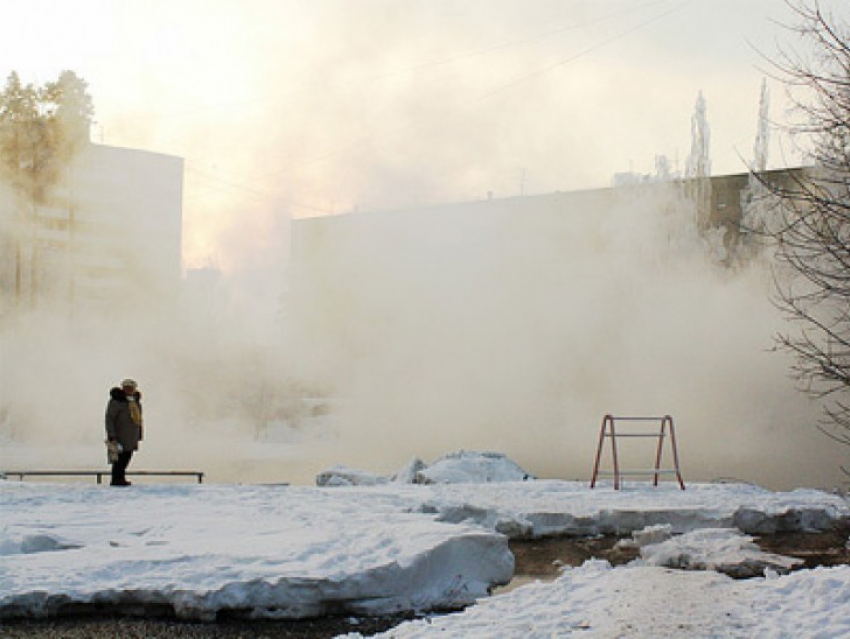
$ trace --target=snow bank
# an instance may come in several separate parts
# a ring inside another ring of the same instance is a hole
[[[389,477],[383,477],[366,471],[351,469],[344,466],[337,466],[318,474],[316,480],[318,486],[376,485],[386,483],[435,484],[480,483],[523,481],[534,478],[502,453],[487,452],[459,451],[442,457],[429,466],[416,457],[406,467]]]
[[[586,483],[549,480],[487,484],[465,484],[398,487],[391,488],[392,493],[410,501],[412,508],[435,515],[440,520],[450,522],[474,522],[516,538],[531,538],[556,535],[587,536],[602,534],[626,535],[653,525],[670,525],[673,533],[679,534],[702,528],[735,528],[749,534],[828,530],[841,521],[850,521],[850,507],[842,497],[804,488],[779,494],[756,486],[740,484],[691,484],[683,491],[673,484],[630,483],[620,491],[605,485],[590,490]],[[384,487],[378,486],[370,490],[383,492]]]
[[[321,487],[324,486],[332,487],[337,486],[355,486],[353,485],[367,486],[388,483],[388,478],[371,473],[339,465],[318,474],[316,478],[316,484]]]
[[[580,636],[609,637],[631,636],[648,637],[733,637],[850,636],[850,566],[801,571],[786,575],[740,581],[714,572],[686,572],[654,567],[632,566],[613,568],[606,562],[591,561],[578,568],[569,569],[555,582],[530,584],[507,593],[484,600],[460,613],[405,623],[380,636],[401,639],[414,639],[434,636],[470,639],[498,637],[538,638]]]
[[[416,483],[427,484],[484,483],[522,481],[534,478],[514,462],[507,458],[504,454],[491,452],[482,452],[460,451],[445,456],[416,473]]]
[[[487,594],[492,586],[508,582],[513,575],[513,559],[504,536],[475,527],[444,524],[381,500],[361,500],[343,491],[281,487],[137,486],[122,491],[108,488],[0,482],[4,515],[0,535],[0,617],[50,616],[90,605],[111,605],[120,609],[170,607],[179,617],[211,620],[222,610],[239,611],[249,616],[294,618],[334,613],[374,614],[464,606]]]

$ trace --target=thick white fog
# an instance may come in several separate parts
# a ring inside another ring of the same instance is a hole
[[[294,256],[305,272],[293,271],[294,316],[303,320],[300,344],[318,379],[332,380],[336,403],[337,459],[388,472],[414,454],[430,458],[457,448],[502,450],[538,475],[577,478],[588,477],[603,415],[672,415],[676,423],[684,472],[691,479],[739,478],[777,486],[831,485],[839,480],[840,452],[814,427],[819,409],[793,388],[787,356],[772,352],[772,334],[786,328],[771,303],[772,281],[764,258],[737,267],[721,266],[722,242],[697,235],[692,206],[673,194],[642,197],[626,188],[612,207],[559,202],[558,196],[483,203],[424,211],[308,221],[296,228]],[[624,466],[651,468],[653,449],[633,441],[622,446]]]
[[[688,206],[674,212],[653,201],[625,200],[612,211],[562,211],[524,217],[513,211],[487,210],[352,216],[304,223],[336,230],[315,262],[302,255],[305,269],[290,296],[271,270],[221,278],[209,287],[212,296],[172,310],[154,305],[114,319],[33,312],[6,326],[2,336],[3,468],[58,468],[103,466],[103,415],[108,389],[126,375],[139,379],[145,399],[146,436],[135,467],[204,469],[211,480],[308,482],[324,467],[341,462],[389,473],[416,455],[428,459],[459,448],[504,451],[538,476],[587,478],[602,415],[673,415],[686,479],[734,477],[775,486],[830,486],[839,481],[840,452],[813,427],[819,410],[793,388],[786,356],[770,352],[772,334],[784,326],[768,299],[771,284],[762,260],[735,269],[719,265],[705,239],[698,238]],[[652,462],[651,448],[629,444],[621,449],[624,465],[643,468]]]
[[[526,195],[606,184],[615,172],[645,173],[663,151],[665,173],[678,175],[686,164],[688,120],[697,95],[705,95],[712,131],[714,172],[744,171],[755,131],[759,52],[769,54],[787,10],[765,0],[757,2],[552,2],[345,2],[227,4],[152,2],[144,7],[85,0],[89,10],[21,6],[19,20],[6,26],[7,64],[30,73],[37,84],[70,66],[87,78],[97,107],[93,138],[105,144],[168,153],[162,174],[127,189],[121,170],[92,191],[105,198],[101,212],[121,217],[107,239],[118,251],[134,243],[133,228],[147,228],[151,246],[136,246],[129,279],[111,298],[90,301],[70,289],[60,258],[50,265],[35,297],[0,289],[0,469],[105,467],[103,416],[109,389],[128,375],[140,381],[147,433],[131,469],[199,469],[213,481],[310,483],[318,471],[339,462],[389,474],[417,455],[427,460],[460,448],[503,451],[535,475],[589,479],[602,415],[673,415],[686,481],[734,477],[775,487],[836,485],[848,454],[816,429],[821,407],[795,389],[787,354],[773,352],[773,334],[788,327],[771,303],[770,255],[728,260],[721,233],[698,233],[693,205],[674,192],[615,190],[609,196]],[[0,203],[0,277],[14,267],[16,237],[36,233],[23,220],[32,210],[4,191]],[[173,215],[146,199],[145,188],[179,175]],[[66,34],[71,24],[78,36],[68,50],[18,35],[33,31]],[[654,458],[645,445],[627,443],[621,451],[626,466],[646,467]],[[799,148],[788,145],[780,161],[767,162],[767,150],[781,143],[763,136],[763,168],[798,164]],[[22,256],[27,264],[49,263],[47,252]]]
[[[611,190],[611,202],[558,194],[393,213],[367,213],[295,222],[291,260],[239,272],[191,272],[176,304],[147,296],[124,311],[69,314],[50,305],[5,316],[2,337],[2,457],[1,468],[103,468],[103,415],[109,388],[128,375],[140,381],[146,415],[145,440],[132,466],[139,469],[200,469],[213,481],[310,483],[319,471],[338,462],[389,474],[416,456],[428,460],[459,448],[502,451],[539,477],[589,478],[602,415],[673,415],[685,481],[732,477],[776,487],[837,485],[843,451],[815,429],[820,408],[793,388],[787,355],[771,352],[773,334],[785,327],[770,301],[772,284],[766,256],[733,267],[725,263],[721,237],[697,234],[693,205],[675,194],[627,189]],[[654,459],[651,446],[626,441],[620,450],[624,467],[648,468]]]

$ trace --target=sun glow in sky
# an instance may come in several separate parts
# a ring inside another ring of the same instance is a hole
[[[712,134],[711,154],[715,173],[741,172],[751,156],[756,129],[760,85],[768,65],[759,53],[771,54],[793,38],[777,22],[794,24],[782,0],[322,0],[307,2],[293,0],[33,0],[9,3],[0,26],[1,73],[19,72],[25,82],[45,83],[67,68],[86,79],[96,108],[93,141],[185,157],[185,264],[253,265],[285,250],[287,219],[482,198],[607,186],[616,172],[652,173],[656,155],[665,155],[681,170],[690,147],[690,120],[698,92],[704,92]],[[770,166],[799,163],[799,155],[776,134]],[[771,80],[773,119],[785,119],[782,87]],[[840,15],[850,11],[844,2],[821,3]],[[258,251],[257,237],[267,241]]]

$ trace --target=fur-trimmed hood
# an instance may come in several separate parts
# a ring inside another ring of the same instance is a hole
[[[120,387],[113,387],[110,391],[110,395],[111,399],[121,402],[128,402],[127,397],[124,392]],[[136,401],[140,403],[141,397],[141,393],[137,390],[133,395]]]

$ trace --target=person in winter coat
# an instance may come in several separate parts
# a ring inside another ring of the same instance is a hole
[[[107,406],[105,421],[107,440],[107,445],[117,447],[118,452],[117,457],[112,464],[111,486],[128,486],[132,483],[126,480],[125,473],[133,454],[143,437],[141,394],[138,390],[138,385],[133,379],[125,379],[121,384],[121,388],[115,387],[110,390],[110,399]]]

